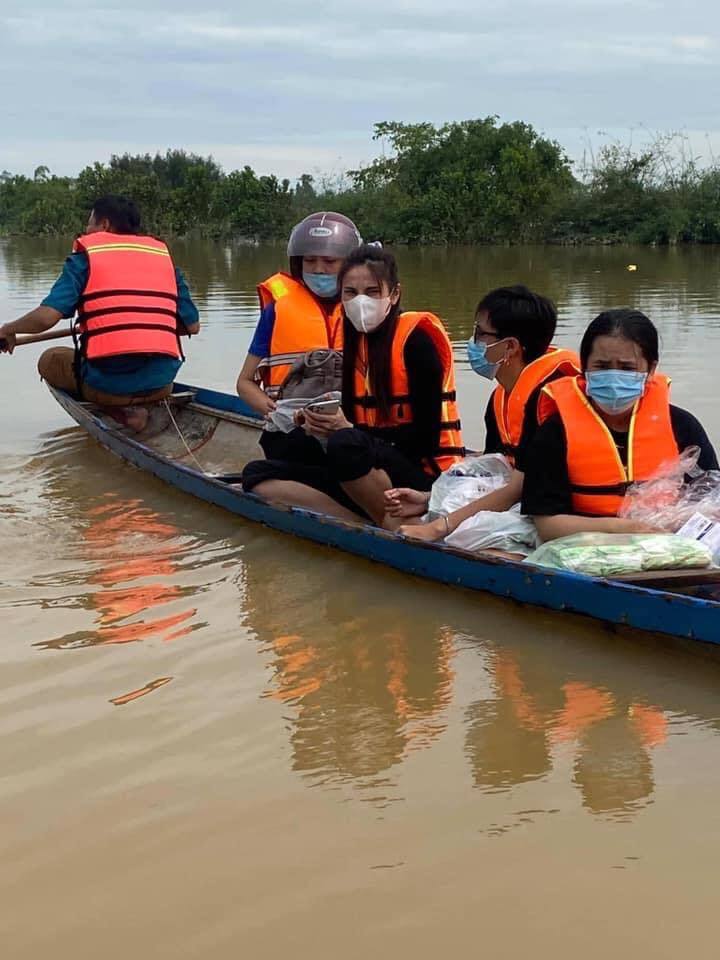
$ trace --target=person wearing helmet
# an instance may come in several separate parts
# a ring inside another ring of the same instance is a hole
[[[368,518],[378,525],[398,526],[394,519],[386,516],[385,491],[391,487],[406,486],[429,491],[434,479],[464,456],[456,393],[452,344],[440,319],[427,310],[404,311],[401,306],[401,289],[395,256],[369,243],[347,255],[339,275],[344,328],[344,344],[341,401],[332,411],[310,404],[295,412],[295,422],[305,434],[307,456],[272,457],[246,463],[240,480],[244,489],[268,500],[306,508],[344,519]]]
[[[258,285],[261,315],[246,358],[237,380],[237,393],[247,403],[265,417],[274,409],[279,390],[295,360],[312,350],[323,349],[342,350],[343,321],[336,278],[345,257],[363,242],[354,223],[344,215],[334,212],[317,212],[308,216],[292,229],[287,249],[290,272],[278,272]],[[277,449],[278,444],[285,446],[293,441],[292,435],[264,432],[260,442],[267,456],[284,456],[288,451]]]

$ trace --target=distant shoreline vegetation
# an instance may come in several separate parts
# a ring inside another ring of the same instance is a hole
[[[0,231],[1,235],[46,236],[76,234],[94,198],[106,193],[125,193],[141,205],[146,230],[155,234],[178,237],[200,234],[214,239],[256,241],[284,240],[293,224],[314,209],[335,209],[354,218],[366,238],[398,244],[621,243],[671,244],[720,242],[720,166],[702,164],[687,155],[686,142],[679,136],[660,137],[647,149],[613,144],[602,148],[577,172],[559,144],[542,136],[525,122],[500,123],[496,117],[444,124],[384,122],[374,126],[375,139],[383,142],[387,154],[328,183],[304,174],[296,183],[256,173],[249,167],[227,173],[213,160],[174,149],[163,155],[113,156],[108,163],[94,163],[74,177],[55,177],[46,166],[38,166],[33,177],[0,173]]]

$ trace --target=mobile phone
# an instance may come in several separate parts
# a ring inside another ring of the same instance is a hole
[[[304,408],[313,413],[331,415],[336,414],[340,407],[340,400],[332,400],[317,401],[309,404]]]

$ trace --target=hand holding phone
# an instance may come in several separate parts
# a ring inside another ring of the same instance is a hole
[[[304,421],[303,426],[306,432],[319,438],[325,438],[336,431],[348,428],[352,426],[344,414],[339,400],[328,400],[309,404],[299,412]]]
[[[312,413],[327,415],[336,415],[340,407],[340,400],[331,400],[322,400],[312,402],[306,405],[304,409]]]

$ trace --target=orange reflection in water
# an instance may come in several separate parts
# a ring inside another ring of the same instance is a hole
[[[140,500],[119,500],[114,497],[112,502],[97,505],[87,512],[91,522],[85,530],[85,539],[91,550],[101,552],[102,560],[98,569],[89,579],[89,583],[99,583],[103,588],[92,595],[92,603],[98,610],[98,628],[95,643],[101,644],[134,642],[156,636],[167,642],[189,634],[190,626],[181,626],[194,616],[197,608],[189,608],[179,613],[162,617],[153,617],[152,613],[160,607],[183,597],[183,589],[176,583],[135,585],[121,588],[114,585],[157,576],[171,576],[177,572],[176,556],[181,548],[173,541],[181,533],[175,526],[161,519]],[[119,559],[105,560],[110,551],[127,554]],[[143,619],[124,622],[141,614]]]
[[[469,708],[467,746],[477,785],[493,789],[506,790],[515,784],[545,776],[553,768],[555,749],[571,747],[573,754],[573,782],[580,791],[584,805],[594,812],[618,814],[632,812],[648,801],[654,789],[651,753],[667,741],[667,716],[659,707],[638,701],[632,696],[574,679],[563,680],[538,660],[526,661],[508,651],[502,651],[491,658],[490,669],[498,699],[478,701]]]
[[[144,579],[176,576],[178,572],[177,560],[183,549],[178,542],[180,531],[172,524],[161,518],[139,499],[129,500],[109,493],[103,502],[89,508],[86,515],[88,522],[83,531],[85,559],[98,566],[86,581],[101,588],[87,595],[85,606],[97,612],[96,630],[64,636],[44,645],[54,647],[123,644],[155,638],[170,642],[188,634],[192,628],[189,622],[196,613],[195,606],[164,616],[157,615],[166,605],[182,599],[186,592],[178,583],[136,583]]]
[[[404,619],[393,611],[382,626],[365,618],[354,618],[332,626],[327,636],[314,638],[307,634],[278,634],[268,643],[273,655],[274,679],[265,696],[295,706],[293,741],[296,769],[356,776],[374,775],[400,761],[409,751],[428,747],[446,728],[445,710],[452,695],[453,635],[445,628],[434,628],[429,636],[410,635],[401,625]]]

